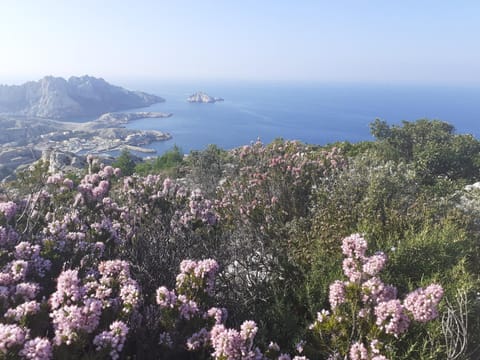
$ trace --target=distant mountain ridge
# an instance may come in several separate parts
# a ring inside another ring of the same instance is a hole
[[[79,77],[72,76],[67,80],[61,77],[47,76],[38,81],[32,81],[19,85],[0,85],[0,113],[4,113],[55,119],[64,119],[87,116],[97,116],[105,113],[149,106],[155,103],[166,101],[161,97],[137,91],[130,91],[118,86],[111,85],[103,79],[86,75]]]

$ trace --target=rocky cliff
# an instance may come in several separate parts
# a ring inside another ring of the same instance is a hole
[[[137,91],[130,91],[120,87],[112,85],[102,79],[88,76],[76,77],[71,77],[67,80],[60,77],[47,76],[38,81],[28,82],[22,85],[0,85],[0,113],[5,113],[55,119],[66,119],[76,117],[96,116],[104,113],[148,106],[152,104],[165,101],[161,97]]]

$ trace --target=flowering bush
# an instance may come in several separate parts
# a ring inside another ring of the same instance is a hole
[[[329,299],[331,311],[325,310],[318,312],[315,322],[309,326],[317,338],[321,353],[333,359],[341,359],[347,356],[352,360],[362,360],[395,358],[395,344],[409,328],[412,321],[425,323],[438,317],[438,306],[443,296],[443,288],[437,284],[432,284],[424,288],[420,288],[408,294],[403,301],[397,298],[397,290],[394,286],[383,283],[378,275],[385,266],[387,259],[386,255],[380,252],[367,257],[367,242],[360,234],[354,234],[343,239],[342,246],[342,251],[345,258],[343,262],[343,271],[348,281],[341,281],[337,280],[330,285],[329,294]]]
[[[70,174],[44,174],[25,191],[5,192],[0,201],[0,358],[48,359],[53,358],[136,358],[295,359],[440,359],[444,348],[443,338],[452,332],[442,332],[439,323],[441,299],[449,296],[465,283],[469,285],[468,304],[478,304],[470,294],[476,292],[475,234],[457,223],[445,221],[446,213],[418,199],[420,189],[408,164],[368,162],[362,171],[336,147],[319,148],[294,142],[277,141],[265,146],[259,142],[221,154],[205,192],[201,181],[189,178],[199,172],[184,168],[185,179],[170,179],[163,174],[122,176],[119,170],[89,158],[89,172],[78,177]],[[345,232],[366,231],[371,245],[381,247],[387,252],[371,253],[363,236],[353,235],[343,240],[340,256],[338,241]],[[418,215],[426,214],[438,224],[432,227]],[[474,344],[477,332],[470,330],[468,341]],[[475,307],[464,317],[475,320]],[[428,284],[416,290],[411,284]]]

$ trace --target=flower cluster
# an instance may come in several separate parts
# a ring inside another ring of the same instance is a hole
[[[437,308],[439,303],[443,296],[443,288],[437,284],[432,284],[423,289],[421,288],[414,291],[407,296],[404,302],[405,307],[412,315],[414,320],[420,322],[424,323],[437,318],[438,314]]]
[[[128,263],[118,260],[100,262],[98,269],[99,276],[89,275],[82,282],[77,270],[67,270],[61,273],[57,282],[57,291],[53,293],[50,299],[50,303],[52,310],[51,316],[55,332],[54,342],[56,346],[63,344],[70,345],[86,334],[90,334],[96,331],[100,324],[100,319],[103,311],[112,310],[120,314],[128,315],[137,307],[139,300],[139,291],[137,283],[130,276]],[[102,348],[105,346],[96,344]]]
[[[260,350],[253,347],[253,341],[258,329],[254,321],[245,321],[241,326],[241,330],[239,331],[227,328],[223,325],[215,325],[210,332],[210,339],[213,350],[212,356],[216,359],[240,360],[241,359],[258,359],[262,357]]]
[[[6,219],[8,221],[14,217],[17,211],[17,204],[11,201],[7,201],[9,202],[0,202],[0,212]]]
[[[215,278],[219,268],[218,263],[212,259],[199,260],[201,261],[185,260],[180,263],[180,274],[177,275],[176,282],[177,289],[190,289],[195,291],[204,289],[209,295],[213,294]]]
[[[397,298],[397,289],[393,286],[384,284],[378,276],[379,272],[386,266],[386,255],[380,252],[367,257],[367,241],[359,234],[354,234],[343,239],[341,248],[345,258],[343,262],[343,271],[348,280],[344,281],[337,280],[330,285],[329,292],[329,301],[333,313],[323,310],[317,314],[317,319],[309,328],[319,335],[327,334],[332,337],[334,343],[332,347],[337,349],[344,356],[348,355],[351,360],[383,360],[387,358],[380,352],[384,344],[377,339],[368,346],[365,345],[367,339],[376,338],[380,333],[383,340],[391,342],[407,331],[412,321],[417,321],[423,323],[435,319],[438,315],[437,307],[443,295],[443,290],[441,286],[433,284],[424,289],[418,289],[407,295],[403,302]],[[356,341],[350,344],[350,339],[342,338],[343,334],[352,332],[356,337]],[[350,320],[356,327],[349,328]],[[353,311],[355,318],[350,318]],[[331,354],[331,358],[337,358]]]
[[[96,347],[96,351],[101,351],[105,349],[109,352],[110,357],[114,360],[118,359],[121,352],[123,348],[129,330],[127,326],[124,322],[120,321],[114,321],[110,326],[108,331],[104,331],[98,335],[94,338],[93,343]]]

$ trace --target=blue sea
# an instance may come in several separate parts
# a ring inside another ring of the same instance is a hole
[[[381,85],[255,83],[136,83],[128,84],[129,88],[153,93],[165,98],[166,102],[131,111],[156,111],[173,113],[173,117],[161,119],[139,119],[127,124],[128,129],[155,129],[170,133],[173,138],[167,141],[149,144],[159,154],[177,145],[186,153],[203,149],[209,144],[216,144],[223,148],[228,149],[247,144],[260,138],[265,144],[277,138],[291,139],[313,144],[324,144],[340,141],[354,142],[372,139],[368,125],[377,117],[392,123],[399,123],[403,120],[411,121],[423,118],[444,120],[454,125],[458,133],[470,133],[479,138],[480,134],[480,88],[468,87]],[[221,97],[226,101],[211,104],[190,104],[185,99],[195,91],[204,91],[212,96]]]

